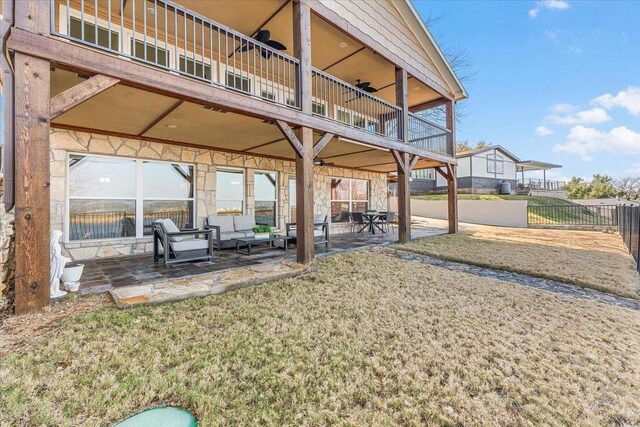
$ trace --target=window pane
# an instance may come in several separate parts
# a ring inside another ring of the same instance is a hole
[[[368,202],[353,202],[352,205],[352,212],[358,212],[365,213],[365,212],[368,208]]]
[[[322,115],[322,116],[326,116],[326,108],[324,104],[322,103],[313,101],[312,104],[312,110],[313,114]]]
[[[261,92],[261,96],[264,98],[272,100],[275,100],[276,98],[274,93],[267,90],[262,90]]]
[[[296,206],[297,202],[296,185],[296,179],[289,179],[289,201],[290,211],[289,222],[296,222]]]
[[[168,218],[172,220],[179,229],[194,228],[193,220],[194,216],[194,201],[177,201],[155,200],[145,200],[143,203],[143,235],[152,235],[152,224],[154,220]]]
[[[232,72],[226,72],[226,86],[240,90],[244,92],[251,92],[251,87],[249,79],[241,76],[240,74]]]
[[[255,201],[255,219],[256,223],[263,223],[276,227],[276,201]]]
[[[140,59],[164,66],[167,66],[169,62],[168,59],[168,51],[162,48],[157,47],[157,58],[156,55],[156,46],[151,42],[146,44],[142,41],[136,40],[134,45],[132,40],[132,55]],[[145,56],[145,46],[146,48],[146,59]]]
[[[351,199],[354,200],[364,200],[364,201],[368,200],[368,181],[358,180],[351,180]]]
[[[349,202],[331,202],[331,222],[349,222]]]
[[[131,200],[69,200],[69,207],[70,216],[69,227],[69,234],[70,240],[100,239],[109,238],[134,237],[136,228],[135,215],[135,201]]]
[[[69,24],[70,24],[69,35],[74,38],[98,45],[105,48],[109,49],[108,29],[98,26],[98,42],[96,42],[95,24],[84,21],[84,39],[82,33],[82,23],[80,19],[72,17],[70,17]],[[112,31],[111,34],[111,49],[116,50],[120,50],[119,43],[119,33]]]
[[[255,192],[255,200],[276,200],[276,192],[277,174],[274,172],[255,172],[254,178]]]
[[[211,66],[204,64],[204,75],[203,72],[203,65],[202,61],[195,60],[195,61],[191,58],[180,55],[179,66],[180,71],[185,72],[191,75],[207,79],[211,79]]]
[[[232,171],[218,170],[216,176],[216,195],[218,201],[230,200],[233,201],[244,201],[244,176],[243,171]]]
[[[341,179],[337,179],[333,178],[331,182],[332,195],[331,200],[349,200],[349,180]]]
[[[216,211],[217,215],[243,215],[243,201],[225,201],[217,200],[217,209]]]
[[[350,113],[345,112],[341,110],[338,110],[336,116],[337,121],[344,122],[342,123],[350,124],[351,122],[351,117]]]
[[[366,126],[366,122],[365,118],[357,116],[354,116],[353,125],[359,128],[363,128],[363,130]]]
[[[69,166],[69,193],[71,197],[102,197],[135,198],[136,194],[135,187],[136,178],[135,161],[124,159],[96,157],[91,157],[71,155]]]
[[[144,162],[143,167],[143,198],[186,199],[193,198],[193,166],[155,162]]]

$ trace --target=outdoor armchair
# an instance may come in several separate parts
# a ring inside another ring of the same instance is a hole
[[[314,244],[320,244],[324,243],[326,247],[328,247],[329,241],[329,224],[327,221],[327,215],[323,214],[314,214],[314,221],[313,230],[314,240]],[[297,234],[296,223],[295,222],[291,223],[286,223],[286,235],[289,241],[295,244],[297,239]]]
[[[165,266],[166,265],[182,262],[198,260],[211,260],[213,252],[213,243],[212,230],[203,230],[193,229],[181,230],[175,225],[171,219],[161,219],[153,222],[154,249],[154,262],[156,262],[161,258],[160,249],[162,245],[162,255]],[[207,238],[197,238],[204,235]]]

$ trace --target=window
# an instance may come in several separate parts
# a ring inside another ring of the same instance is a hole
[[[312,101],[312,113],[317,115],[326,116],[326,105],[320,102]]]
[[[415,179],[423,179],[432,180],[434,179],[433,174],[433,169],[419,169],[421,170],[416,170],[411,172],[411,177]]]
[[[211,66],[203,63],[204,62],[180,55],[179,58],[179,70],[193,76],[211,80],[212,75],[211,70]]]
[[[332,222],[347,222],[349,219],[349,212],[360,212],[364,213],[368,208],[369,188],[368,181],[361,180],[333,178],[331,182],[331,214]]]
[[[109,49],[119,50],[119,34],[113,30],[111,33],[111,46],[109,46],[109,34],[108,29],[101,26],[97,26],[97,42],[96,39],[96,25],[85,20],[84,25],[84,35],[83,30],[82,20],[75,17],[69,17],[69,34],[71,37]]]
[[[131,51],[133,56],[139,59],[166,67],[169,65],[169,54],[167,50],[160,47],[153,43],[143,43],[145,42],[137,39],[134,43],[132,38],[131,47]],[[157,50],[157,56],[156,53],[156,48]]]
[[[266,99],[273,100],[275,101],[276,99],[275,95],[273,92],[266,90],[262,90],[261,93],[261,97]]]
[[[296,222],[297,214],[296,209],[297,199],[296,186],[296,182],[295,178],[290,178],[289,181],[289,222]]]
[[[225,83],[228,87],[237,89],[244,92],[251,93],[251,83],[249,79],[239,74],[232,72],[227,71]]]
[[[277,226],[277,181],[278,177],[276,172],[270,172],[256,171],[254,175],[255,195],[255,219],[257,223],[264,223],[274,227]]]
[[[70,241],[130,237],[141,237],[152,233],[151,225],[154,219],[171,218],[179,228],[193,227],[195,211],[193,172],[193,166],[122,158],[76,155],[69,155],[69,215],[68,228]]]
[[[242,215],[244,211],[244,173],[240,170],[218,170],[216,176],[216,185],[217,209],[216,213],[219,215]]]
[[[502,156],[495,154],[488,154],[487,157],[487,173],[504,174],[504,160]]]
[[[156,219],[169,218],[181,229],[194,227],[194,184],[193,180],[194,174],[193,166],[189,165],[143,161],[143,235],[149,235],[153,233],[152,224]]]
[[[341,110],[337,110],[336,113],[336,120],[343,123],[347,124],[351,124],[351,114],[345,111]]]

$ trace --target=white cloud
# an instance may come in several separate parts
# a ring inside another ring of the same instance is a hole
[[[541,1],[537,1],[534,8],[530,9],[528,13],[531,18],[536,18],[540,11],[545,9],[554,10],[561,10],[566,9],[570,7],[569,3],[564,0],[543,0]]]
[[[545,34],[546,37],[552,41],[552,42],[557,44],[559,35],[560,35],[560,31],[558,30],[545,30],[544,34]]]
[[[586,161],[593,161],[592,153],[602,151],[628,155],[640,155],[640,133],[632,130],[624,126],[616,127],[607,132],[602,131],[592,128],[579,125],[573,127],[568,135],[565,143],[555,145],[553,150],[559,152],[566,152],[576,154]]]
[[[536,133],[541,136],[548,136],[553,134],[555,132],[554,131],[545,126],[540,126],[535,129]]]
[[[640,116],[640,87],[634,86],[629,86],[627,89],[619,92],[615,96],[608,93],[596,98],[592,102],[593,104],[601,106],[608,110],[616,107],[625,108],[631,115]]]
[[[568,125],[589,124],[593,124],[606,122],[612,120],[611,118],[605,110],[601,108],[593,108],[589,110],[578,111],[573,114],[555,114],[548,116],[544,121],[548,123]]]
[[[578,107],[570,104],[564,103],[560,103],[554,105],[550,107],[550,111],[554,113],[560,114],[564,114],[571,113],[578,110]]]

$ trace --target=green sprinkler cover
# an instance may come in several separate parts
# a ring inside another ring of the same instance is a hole
[[[131,416],[116,424],[114,427],[197,427],[197,422],[195,417],[189,412],[181,408],[175,407],[159,407],[152,408]]]

